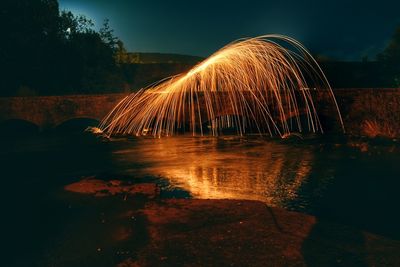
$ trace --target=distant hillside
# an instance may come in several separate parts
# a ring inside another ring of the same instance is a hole
[[[203,60],[204,58],[196,56],[185,55],[177,54],[155,53],[149,53],[129,52],[118,56],[117,61],[123,64],[148,64],[171,63],[175,63],[188,64],[193,65]]]
[[[136,53],[141,61],[141,63],[135,63],[121,64],[120,66],[123,78],[120,80],[124,82],[124,87],[134,91],[147,86],[155,82],[170,76],[179,74],[188,71],[197,63],[202,59],[202,58],[182,55],[147,53]],[[378,62],[341,62],[329,61],[327,62],[320,62],[320,65],[332,87],[335,88],[373,88],[392,87],[391,80],[391,76],[394,71],[389,69]],[[155,63],[157,59],[160,63]],[[139,55],[143,55],[142,59]],[[182,62],[177,62],[179,60]]]

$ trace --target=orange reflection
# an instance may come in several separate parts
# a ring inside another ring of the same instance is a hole
[[[132,149],[116,151],[117,160],[134,163],[138,163],[143,167],[131,169],[135,174],[161,176],[169,179],[171,185],[180,187],[190,192],[195,198],[230,199],[244,199],[261,200],[271,205],[280,206],[285,202],[298,198],[297,191],[311,173],[314,156],[312,150],[258,139],[226,138],[212,138],[174,137],[175,138],[152,139],[139,139]]]

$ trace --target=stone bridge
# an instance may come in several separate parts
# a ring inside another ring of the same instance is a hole
[[[0,123],[10,120],[22,120],[35,124],[42,130],[55,127],[69,120],[82,118],[100,120],[127,94],[103,94],[101,95],[76,95],[54,96],[20,97],[10,97],[0,98]],[[355,89],[345,88],[347,89],[333,89],[342,114],[347,132],[352,134],[361,135],[370,135],[371,131],[379,132],[385,131],[390,132],[391,135],[400,136],[400,89],[373,89],[369,88]],[[316,99],[318,113],[322,119],[328,118],[328,122],[336,118],[336,113],[326,91],[318,91]]]
[[[9,120],[23,120],[34,124],[42,130],[55,127],[69,120],[76,119],[92,119],[100,121],[126,94],[104,94],[102,95],[75,95],[53,96],[18,97],[10,97],[0,98],[0,123]]]

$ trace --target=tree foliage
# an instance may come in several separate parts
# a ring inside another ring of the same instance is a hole
[[[118,38],[114,36],[114,30],[110,27],[108,18],[107,20],[106,18],[103,23],[103,25],[99,32],[101,38],[103,42],[107,44],[113,51],[116,51],[118,47],[118,42],[121,42]]]
[[[395,32],[387,47],[386,47],[382,53],[378,54],[377,59],[383,63],[385,71],[385,79],[389,82],[390,86],[400,87],[400,25],[395,31]]]
[[[395,31],[394,35],[393,36],[388,45],[381,54],[378,55],[378,59],[381,60],[392,63],[400,65],[400,27],[398,27]]]
[[[5,0],[0,11],[0,23],[2,40],[0,44],[0,70],[2,74],[0,81],[0,95],[17,95],[19,91],[25,93],[28,87],[30,92],[35,92],[39,94],[64,94],[80,92],[89,93],[99,91],[112,91],[120,86],[114,82],[118,80],[119,71],[114,59],[118,40],[114,35],[107,19],[99,32],[95,32],[93,21],[81,15],[77,16],[68,11],[60,12],[57,0]]]
[[[71,34],[82,33],[91,33],[95,32],[93,29],[94,25],[93,21],[89,19],[82,15],[73,15],[73,13],[69,11],[61,11],[59,20],[60,22],[60,31],[62,34],[64,38],[68,38]]]

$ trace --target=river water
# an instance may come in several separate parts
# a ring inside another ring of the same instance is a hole
[[[8,230],[4,240],[12,257],[23,255],[27,260],[43,253],[56,254],[51,248],[58,242],[76,238],[69,237],[53,238],[82,228],[81,224],[91,224],[90,220],[84,220],[92,210],[87,207],[93,204],[92,200],[83,204],[78,200],[65,197],[64,186],[86,177],[94,176],[101,179],[120,179],[134,182],[149,181],[158,183],[161,188],[161,197],[198,198],[223,198],[259,200],[273,206],[315,215],[321,218],[341,223],[396,239],[400,239],[400,217],[398,213],[400,177],[400,155],[392,143],[370,145],[368,151],[361,152],[359,148],[350,146],[345,138],[323,138],[272,140],[256,137],[198,137],[184,136],[164,138],[119,138],[107,140],[82,132],[56,132],[29,136],[2,138],[0,156],[2,169],[3,195],[5,207],[2,219],[3,229]],[[102,204],[96,211],[104,214],[118,208],[118,204]],[[74,213],[70,212],[75,205],[81,207]],[[50,264],[47,256],[46,264]]]

